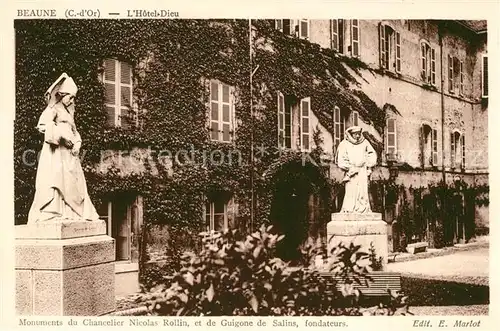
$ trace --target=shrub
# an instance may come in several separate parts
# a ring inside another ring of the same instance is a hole
[[[144,263],[140,278],[141,288],[143,292],[149,291],[156,286],[169,283],[169,276],[181,270],[181,266],[182,256],[184,252],[189,251],[197,252],[198,248],[196,244],[196,239],[190,231],[182,228],[178,228],[170,226],[155,226],[148,230],[149,243],[146,257],[148,261]]]
[[[321,271],[311,263],[321,249],[311,243],[302,246],[303,262],[299,267],[293,267],[275,256],[276,244],[283,239],[282,235],[270,233],[271,228],[263,228],[248,236],[243,236],[236,231],[214,234],[203,233],[203,247],[198,254],[188,252],[183,255],[181,261],[182,268],[170,276],[165,284],[142,296],[140,301],[148,306],[149,314],[166,316],[177,315],[211,315],[278,316],[333,315],[391,314],[408,312],[401,295],[394,295],[394,299],[389,306],[380,305],[369,310],[359,307],[360,292],[354,288],[353,280],[359,282],[366,280],[369,267],[368,254],[359,251],[359,246],[352,245],[348,247],[341,244],[331,251],[335,258],[325,259],[327,271],[341,276],[345,281],[342,286],[335,286],[330,279],[321,275]]]
[[[379,256],[377,256],[375,248],[371,242],[369,250],[369,255],[370,265],[373,271],[381,271],[383,268],[383,258]]]

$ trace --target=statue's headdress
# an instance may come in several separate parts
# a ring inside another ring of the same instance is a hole
[[[53,105],[56,101],[56,93],[65,94],[70,94],[76,96],[78,89],[73,79],[65,73],[63,73],[49,88],[45,94],[47,105]]]
[[[349,131],[351,133],[360,132],[360,133],[362,132],[362,128],[359,126],[354,126],[350,127],[346,130]]]

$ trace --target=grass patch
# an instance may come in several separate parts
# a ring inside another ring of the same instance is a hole
[[[402,288],[405,294],[409,296],[410,309],[413,306],[454,306],[477,305],[482,305],[489,304],[489,286],[471,284],[467,284],[449,281],[433,279],[423,279],[404,276],[402,278]]]

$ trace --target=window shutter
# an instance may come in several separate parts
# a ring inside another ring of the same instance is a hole
[[[395,32],[396,42],[396,72],[400,73],[401,71],[401,45],[400,34],[399,32]]]
[[[291,28],[291,33],[293,36],[300,37],[299,31],[300,29],[300,20],[295,19],[291,19],[293,20],[290,20]]]
[[[341,140],[341,118],[340,109],[337,107],[335,107],[334,110],[334,146],[335,152]]]
[[[278,142],[278,146],[281,147],[281,148],[285,146],[284,142],[285,138],[285,122],[284,97],[282,93],[278,92]]]
[[[359,113],[356,111],[352,111],[351,114],[351,122],[353,126],[358,126],[359,120]]]
[[[332,49],[339,51],[339,36],[338,25],[338,21],[337,19],[333,19],[332,22]]]
[[[436,85],[436,56],[435,49],[433,48],[431,48],[431,83],[432,85]]]
[[[210,134],[212,140],[219,140],[219,134],[220,130],[219,125],[219,84],[215,81],[211,81],[210,86],[210,97],[211,103],[210,110],[211,108],[210,119]]]
[[[387,50],[385,49],[386,45],[385,40],[386,39],[385,32],[385,26],[381,24],[379,24],[379,41],[380,61],[380,66],[383,68],[387,68],[386,61],[386,52]]]
[[[299,22],[299,34],[300,38],[307,39],[309,38],[309,20],[307,19],[301,19]]]
[[[451,147],[450,160],[450,164],[451,168],[454,168],[456,163],[455,157],[456,155],[456,148],[455,137],[455,133],[453,132],[451,132],[450,137]]]
[[[420,157],[421,167],[424,168],[425,164],[425,127],[423,123],[420,127]]]
[[[396,120],[392,118],[388,119],[387,120],[387,138],[386,151],[388,155],[388,160],[395,160],[395,159],[397,152],[397,135],[396,124]]]
[[[283,31],[283,20],[281,19],[276,19],[275,22],[275,28],[280,31]]]
[[[461,95],[463,95],[464,91],[464,80],[463,61],[460,61],[460,66],[459,70],[460,78],[460,85],[459,90]]]
[[[462,145],[461,158],[462,162],[461,163],[461,168],[464,169],[465,169],[466,163],[466,154],[465,141],[465,137],[463,134],[461,137],[461,147]]]
[[[232,88],[225,84],[220,84],[222,89],[222,100],[221,104],[222,104],[221,110],[222,114],[221,118],[222,134],[222,141],[227,142],[231,141],[232,127],[232,104],[231,100]]]
[[[345,34],[345,20],[343,19],[338,19],[338,38],[339,40],[338,45],[338,49],[339,53],[344,54],[345,40],[344,42]]]
[[[120,62],[120,124],[123,129],[127,129],[130,128],[133,122],[132,103],[132,66],[125,62]]]
[[[448,64],[449,70],[448,74],[449,90],[451,92],[453,92],[453,59],[450,54],[449,56],[448,54]]]
[[[288,19],[283,19],[282,23],[283,29],[283,33],[288,35],[292,34],[292,20]]]
[[[305,98],[301,100],[300,106],[301,121],[300,126],[301,124],[301,138],[300,136],[301,146],[302,150],[309,151],[311,146],[310,145],[311,128],[310,127],[310,98]]]
[[[107,122],[108,126],[112,127],[116,126],[117,118],[118,114],[117,109],[118,106],[116,88],[117,61],[113,59],[106,59],[104,62],[104,73],[103,78],[105,90],[105,106],[107,114]]]
[[[438,160],[438,152],[437,135],[437,131],[438,130],[434,129],[432,131],[432,164],[433,166],[437,166]]]
[[[482,60],[482,97],[487,98],[488,96],[488,56],[486,55],[484,55]]]
[[[360,40],[359,31],[359,20],[351,20],[351,25],[352,29],[351,34],[352,46],[351,44],[352,50],[352,56],[357,57],[359,57],[359,38]]]
[[[422,79],[424,82],[427,81],[427,70],[426,55],[425,44],[422,43],[421,46],[421,73]]]

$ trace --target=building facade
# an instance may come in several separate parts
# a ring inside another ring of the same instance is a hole
[[[81,23],[25,23],[16,25],[18,54],[18,91],[26,97],[19,99],[16,123],[16,160],[26,156],[25,147],[37,145],[28,137],[29,129],[19,124],[27,118],[34,123],[33,109],[41,106],[30,80],[40,79],[40,96],[52,77],[65,69],[82,87],[80,124],[84,126],[83,141],[100,154],[86,162],[87,179],[101,217],[107,221],[109,234],[116,239],[117,272],[136,271],[145,254],[151,258],[171,241],[189,242],[173,228],[215,231],[237,228],[248,231],[261,224],[273,224],[288,237],[281,251],[283,257],[293,259],[298,246],[309,238],[326,240],[326,225],[332,212],[339,211],[342,196],[341,173],[332,160],[347,127],[359,124],[379,154],[379,165],[373,175],[372,204],[376,212],[382,212],[392,235],[391,250],[404,249],[405,243],[427,241],[433,246],[453,244],[488,231],[488,206],[474,203],[479,193],[470,189],[488,187],[488,114],[487,31],[484,21],[297,19],[246,21],[188,21],[137,23],[107,21],[100,26]],[[21,218],[34,188],[22,181],[16,182],[16,213]],[[64,30],[77,32],[78,40],[58,39],[59,24],[69,24]],[[33,170],[18,162],[15,173],[33,177]],[[447,210],[435,200],[442,193],[447,196]],[[44,70],[37,77],[32,74],[36,64]],[[445,210],[454,212],[453,219],[445,221]],[[30,48],[37,41],[39,49]],[[30,56],[39,60],[24,61]]]

